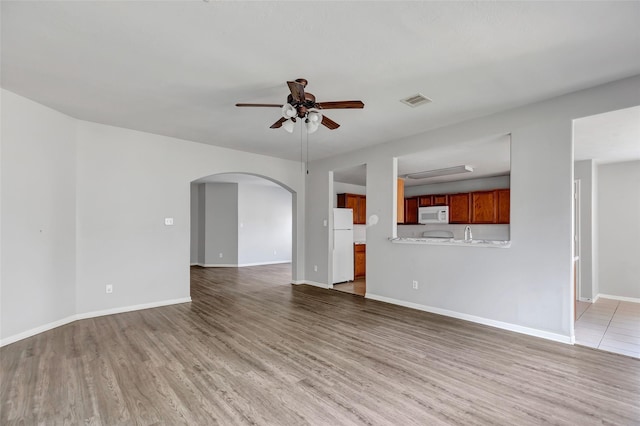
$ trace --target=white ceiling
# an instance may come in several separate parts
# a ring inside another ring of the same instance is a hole
[[[640,106],[638,106],[578,119],[574,121],[574,161],[593,159],[600,164],[624,161],[640,160]]]
[[[301,77],[310,80],[307,89],[321,101],[361,99],[365,104],[364,110],[332,110],[326,114],[343,126],[333,131],[323,128],[309,136],[309,157],[316,159],[390,141],[463,120],[496,112],[640,73],[640,2],[361,2],[256,2],[191,0],[187,1],[1,1],[2,87],[77,118],[284,158],[300,160],[301,134],[268,129],[280,117],[277,108],[235,108],[235,102],[283,103],[288,93],[285,81]],[[398,100],[419,92],[433,99],[432,103],[412,109]]]

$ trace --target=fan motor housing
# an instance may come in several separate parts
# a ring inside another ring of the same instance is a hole
[[[309,110],[314,108],[317,109],[321,108],[316,104],[316,100],[315,96],[311,93],[305,91],[305,101],[298,101],[294,100],[292,95],[287,95],[287,103],[295,107],[297,111],[298,117],[302,118],[305,117]]]

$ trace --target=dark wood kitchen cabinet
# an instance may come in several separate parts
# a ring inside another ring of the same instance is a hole
[[[366,277],[366,244],[354,244],[354,279]]]
[[[455,223],[466,224],[470,223],[470,193],[461,193],[459,194],[450,194],[448,198],[449,198],[449,223]]]
[[[492,224],[497,222],[497,191],[479,191],[471,193],[471,223],[476,224]]]
[[[449,194],[439,194],[437,195],[426,195],[418,197],[418,207],[439,206],[448,206],[448,200]]]
[[[431,195],[427,195],[423,196],[419,196],[418,199],[418,207],[428,207],[433,205],[433,196]]]
[[[337,208],[349,208],[353,210],[353,224],[366,224],[366,196],[357,194],[344,193],[337,195]]]
[[[405,198],[405,219],[404,224],[418,224],[418,197]]]
[[[510,224],[510,189],[502,189],[500,190],[496,190],[497,194],[497,210],[498,208],[497,217],[497,224]]]

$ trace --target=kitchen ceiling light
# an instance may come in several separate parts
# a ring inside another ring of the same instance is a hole
[[[411,179],[423,179],[441,176],[456,174],[473,172],[473,167],[466,165],[458,166],[440,169],[426,171],[407,174],[405,177]]]

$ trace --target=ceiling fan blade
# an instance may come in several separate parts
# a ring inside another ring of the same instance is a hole
[[[291,92],[291,94],[294,100],[300,102],[305,100],[304,85],[296,81],[288,81],[287,83]]]
[[[337,129],[340,125],[334,121],[323,115],[323,117],[321,123],[321,124],[325,126],[331,130]]]
[[[236,106],[239,107],[275,107],[282,108],[283,104],[269,104],[249,103],[237,103]]]
[[[342,101],[324,102],[316,103],[317,106],[322,109],[353,109],[357,108],[360,109],[364,107],[364,103],[359,100],[353,100],[349,101]]]
[[[269,127],[273,129],[280,128],[285,121],[288,119],[283,117],[281,118]]]

